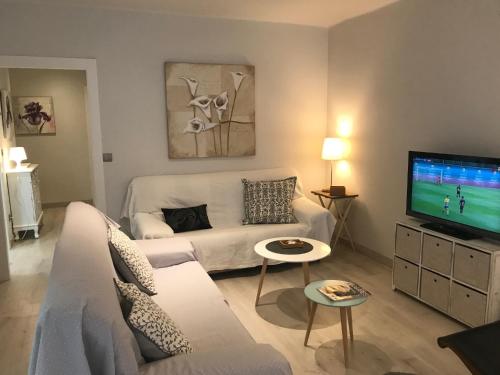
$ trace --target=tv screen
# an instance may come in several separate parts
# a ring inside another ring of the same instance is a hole
[[[467,232],[496,238],[500,238],[500,159],[409,151],[408,176],[407,214]]]

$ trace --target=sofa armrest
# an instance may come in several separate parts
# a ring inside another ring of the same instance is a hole
[[[217,351],[203,352],[197,352],[185,355],[179,355],[158,361],[149,363],[144,365],[139,368],[139,374],[144,375],[172,375],[176,374],[191,375],[249,375],[253,374],[266,375],[286,375],[293,374],[290,365],[283,355],[267,344],[255,344],[250,346],[249,345],[224,348]]]
[[[174,232],[171,227],[162,220],[160,216],[152,213],[138,212],[133,217],[131,225],[132,233],[137,240],[145,239],[169,238],[174,236]]]
[[[337,220],[330,211],[317,204],[306,197],[301,197],[293,201],[294,214],[298,221],[307,224],[310,228],[310,236],[314,239],[330,244]]]
[[[136,243],[146,256],[153,268],[161,268],[168,267],[190,261],[196,261],[197,259],[192,243],[185,238],[179,237],[167,238],[147,240],[135,240]]]

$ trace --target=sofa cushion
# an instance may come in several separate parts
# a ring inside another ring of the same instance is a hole
[[[108,230],[108,243],[113,263],[117,271],[122,278],[127,281],[135,284],[142,291],[150,295],[156,294],[156,289],[153,276],[153,269],[147,258],[134,241],[128,238],[128,236],[117,228],[109,225]]]
[[[129,283],[124,283],[116,279],[114,279],[120,293],[126,302],[121,304],[123,308],[124,317],[134,333],[140,348],[142,354],[146,361],[153,361],[184,353],[191,353],[193,350],[189,342],[166,312],[159,307],[148,295],[140,291],[135,284]]]
[[[250,181],[246,179],[242,179],[243,187],[243,195],[244,213],[243,224],[285,224],[297,222],[293,214],[292,201],[294,194],[297,177],[290,177],[285,179],[279,180]]]
[[[189,239],[196,250],[196,254],[199,261],[207,271],[235,269],[251,267],[262,264],[262,258],[254,252],[254,247],[257,242],[274,237],[308,237],[309,227],[306,223],[295,223],[293,224],[241,225],[232,227],[220,228],[190,232],[176,234],[176,237]],[[270,262],[271,265],[277,262]]]
[[[185,238],[173,237],[175,238],[166,238],[151,240],[135,240],[136,243],[154,268],[159,268],[168,267],[182,263],[197,260],[193,246],[189,240]]]
[[[195,207],[175,208],[162,208],[166,223],[170,226],[175,233],[205,229],[211,229],[212,227],[210,224],[207,213],[207,205],[203,204]]]
[[[162,212],[152,213],[137,212],[134,216],[132,221],[134,224],[133,234],[136,240],[148,239],[167,238],[174,237],[174,232],[170,226],[166,223]]]
[[[221,351],[225,347],[230,347],[236,344],[254,344],[255,342],[231,310],[218,288],[198,262],[191,261],[174,266],[154,270],[155,281],[158,288],[158,294],[151,298],[166,311],[189,340],[195,352],[206,351],[211,351],[218,347]]]

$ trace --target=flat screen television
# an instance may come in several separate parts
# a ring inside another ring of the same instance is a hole
[[[410,151],[408,163],[407,201],[406,210],[407,215],[419,218],[429,222],[421,226],[464,239],[470,239],[484,236],[500,240],[500,159],[494,158],[444,154]]]

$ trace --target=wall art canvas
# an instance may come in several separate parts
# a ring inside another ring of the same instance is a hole
[[[169,159],[217,157],[238,157],[255,155],[255,75],[253,66],[245,65],[213,64],[165,63],[165,72],[168,145]]]
[[[14,97],[14,110],[15,132],[16,135],[56,135],[56,127],[54,115],[53,102],[52,97]]]
[[[9,135],[14,125],[14,116],[12,102],[11,97],[9,91],[5,90],[0,90],[0,109],[2,126],[3,134],[4,138],[9,138]]]

